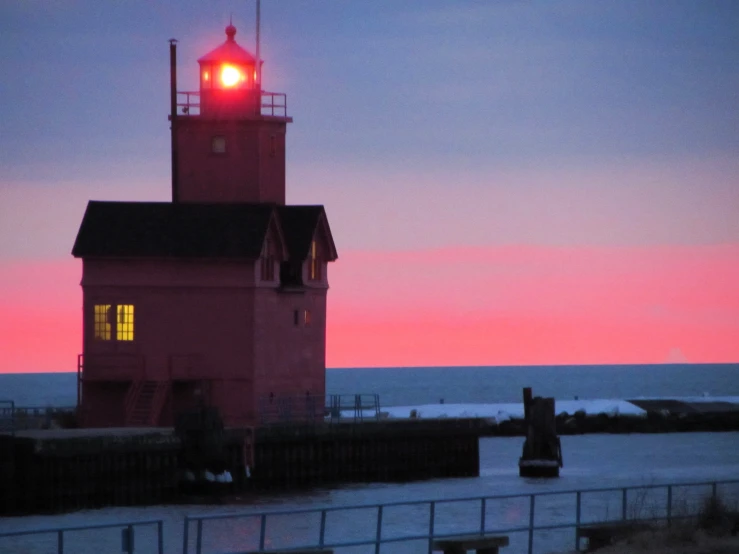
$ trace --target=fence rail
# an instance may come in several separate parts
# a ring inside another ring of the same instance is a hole
[[[14,435],[16,430],[15,421],[15,403],[11,400],[0,400],[0,432],[9,432]]]
[[[523,534],[526,539],[510,546],[534,554],[535,533],[574,530],[575,547],[579,550],[579,530],[590,525],[633,521],[670,523],[680,519],[696,516],[699,503],[690,509],[676,505],[676,491],[694,489],[686,498],[700,501],[708,496],[739,497],[739,479],[733,480],[662,484],[485,496],[326,507],[309,509],[185,516],[182,531],[182,554],[210,554],[226,551],[265,551],[285,549],[371,547],[376,554],[380,554],[384,545],[392,545],[394,553],[398,544],[421,540],[425,545],[414,551],[430,551],[434,540],[461,534]],[[0,551],[29,550],[31,541],[44,539],[43,552],[79,552],[82,546],[86,552],[154,552],[164,554],[164,527],[162,518],[80,526],[0,531]],[[594,509],[598,503],[588,502],[589,497],[616,492],[619,508],[615,518],[599,518]],[[574,521],[538,521],[550,498],[558,501],[548,508],[562,513],[562,498],[574,500]],[[525,507],[517,521],[506,527],[493,527],[495,521],[506,521],[501,512],[490,509],[496,501],[509,508],[517,502]],[[644,511],[646,495],[656,492],[664,493],[664,506],[660,513]],[[569,548],[569,544],[546,544],[547,551]],[[89,533],[90,531],[119,530],[120,538],[110,534]],[[455,513],[458,520],[451,526],[442,516]],[[459,515],[469,516],[470,526],[459,525]],[[368,524],[368,532],[363,535],[355,528],[363,523]],[[308,530],[313,531],[314,540],[300,542]],[[471,504],[473,509],[459,510],[459,504]],[[374,517],[362,517],[362,512],[374,512]],[[734,485],[734,494],[726,495]],[[232,521],[231,529],[223,527]],[[329,522],[339,523],[333,528]]]
[[[183,554],[207,554],[212,551],[207,545],[206,537],[225,536],[249,536],[249,544],[239,545],[240,551],[286,549],[373,547],[375,554],[381,554],[383,545],[415,541],[426,541],[429,554],[434,540],[457,535],[511,534],[525,534],[525,544],[519,545],[530,554],[534,553],[535,533],[573,529],[575,549],[580,549],[578,530],[588,525],[634,521],[671,523],[675,520],[697,516],[701,500],[710,495],[716,496],[720,489],[739,484],[739,480],[732,480],[557,491],[523,494],[514,494],[329,507],[297,510],[250,512],[185,517],[183,533]],[[597,502],[587,502],[596,494],[617,493],[619,505],[617,517],[593,517]],[[536,509],[550,498],[556,499],[555,505],[558,511],[574,501],[574,513],[569,521],[540,521],[543,508]],[[521,501],[526,508],[519,513],[520,524],[504,527],[493,527],[493,521],[505,521],[504,512],[492,509],[494,503],[509,504]],[[469,526],[450,525],[441,518],[446,507],[457,505],[453,511],[460,513],[459,504],[472,504],[474,509],[467,509],[470,521],[478,522]],[[700,488],[699,494],[687,494],[686,499],[694,501],[692,505],[682,505],[679,513],[675,511],[675,493],[678,489]],[[664,505],[660,507],[648,504],[657,492],[664,492]],[[237,521],[236,527],[224,530],[222,522]],[[338,519],[339,532],[330,527],[328,522]],[[369,522],[369,529],[357,529],[358,522]],[[366,512],[363,517],[346,517],[351,513]],[[426,523],[414,526],[408,517]],[[307,521],[315,523],[312,530],[306,530]],[[194,526],[194,544],[190,535]],[[739,497],[739,489],[732,496]],[[407,532],[396,533],[399,528]],[[210,527],[212,535],[206,532]]]
[[[99,551],[123,552],[125,554],[132,554],[136,551],[141,552],[156,552],[151,548],[136,548],[135,534],[138,528],[156,526],[156,538],[157,546],[155,551],[159,554],[164,554],[163,519],[129,521],[83,526],[73,526],[53,528],[40,528],[15,531],[0,531],[0,551],[10,551],[4,549],[3,545],[7,546],[4,540],[16,537],[27,537],[43,535],[50,535],[55,536],[56,554],[64,554],[68,541],[64,541],[73,532],[86,532],[98,530],[118,529],[121,533],[120,538],[120,548],[111,549],[108,544]],[[90,541],[90,537],[86,537],[86,542]],[[46,551],[51,551],[47,547]],[[77,551],[73,548],[72,552]]]
[[[371,420],[378,420],[380,417],[380,403],[378,394],[335,394],[327,396],[326,409],[331,422],[351,419],[355,422],[361,422],[366,419]]]
[[[77,409],[72,406],[59,407],[23,406],[16,406],[13,401],[8,401],[0,400],[0,432],[6,432],[14,435],[16,431],[31,429],[48,428],[56,418],[74,413]]]
[[[321,424],[325,421],[332,423],[360,423],[366,420],[378,420],[380,416],[380,404],[379,395],[375,394],[330,394],[332,395],[278,396],[261,397],[258,404],[260,425],[264,426],[294,424]]]

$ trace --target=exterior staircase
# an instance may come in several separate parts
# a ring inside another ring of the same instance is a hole
[[[161,412],[168,396],[170,389],[170,382],[166,381],[155,381],[141,380],[131,384],[126,400],[126,427],[142,427],[157,426]]]

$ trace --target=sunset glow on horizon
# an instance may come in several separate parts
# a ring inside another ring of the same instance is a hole
[[[333,367],[463,366],[482,365],[559,365],[681,363],[731,363],[739,359],[737,336],[739,305],[739,246],[611,248],[518,247],[480,248],[459,247],[411,252],[347,252],[331,267],[334,286],[329,295],[327,366]],[[37,263],[22,262],[6,266],[0,282],[5,317],[0,324],[0,348],[5,354],[3,372],[74,371],[81,346],[81,293],[78,285],[82,263],[74,259]],[[392,286],[381,286],[391,274],[395,278]],[[403,272],[397,272],[400,261],[405,262]],[[43,348],[40,341],[39,329],[43,329]]]
[[[630,1],[598,5],[588,2],[535,3],[426,1],[349,3],[338,10],[330,0],[313,0],[263,5],[262,31],[265,89],[286,92],[292,122],[287,129],[287,203],[325,205],[340,259],[328,266],[327,367],[356,367],[739,363],[739,7],[736,2]],[[253,13],[240,2],[224,0],[207,5],[185,0],[175,13],[167,2],[123,3],[104,7],[87,0],[73,6],[16,2],[0,7],[0,45],[7,54],[0,63],[3,74],[23,77],[5,82],[0,98],[7,111],[0,136],[0,373],[74,371],[82,349],[81,264],[70,253],[87,200],[167,201],[170,190],[168,38],[177,36],[180,90],[196,90],[202,77],[196,59],[220,43],[231,12],[241,46],[254,50]],[[229,86],[246,77],[234,67]],[[227,80],[213,69],[207,78]]]

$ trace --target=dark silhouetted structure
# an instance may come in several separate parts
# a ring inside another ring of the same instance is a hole
[[[523,394],[524,410],[527,433],[522,455],[519,461],[519,474],[523,477],[558,477],[562,461],[561,444],[556,432],[555,409],[555,403],[554,398],[532,397],[531,388],[523,388]]]

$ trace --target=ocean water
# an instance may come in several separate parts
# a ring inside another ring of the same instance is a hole
[[[404,406],[437,403],[442,399],[447,403],[490,403],[521,402],[521,388],[531,386],[535,395],[554,397],[559,400],[574,399],[624,399],[644,397],[739,396],[739,364],[670,364],[664,365],[476,367],[390,368],[327,369],[327,393],[332,394],[379,394],[381,406]],[[13,400],[19,406],[72,406],[76,404],[76,373],[37,373],[33,374],[0,374],[0,400]]]

